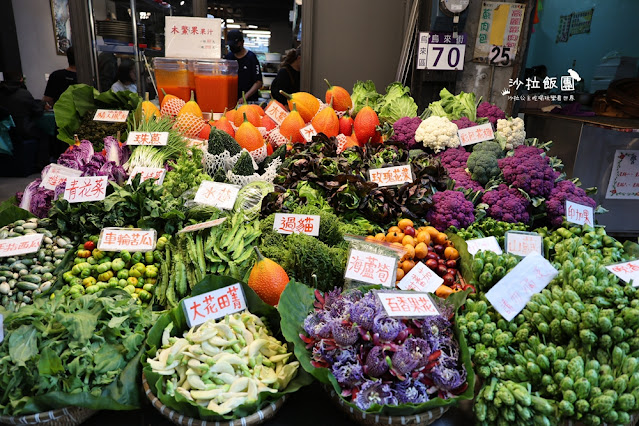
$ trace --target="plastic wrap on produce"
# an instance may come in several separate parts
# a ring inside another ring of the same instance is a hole
[[[347,138],[345,135],[341,134],[340,134],[336,136],[337,143],[338,141],[337,153],[340,154],[345,150],[347,142]]]
[[[281,164],[281,159],[276,158],[270,164],[262,175],[255,173],[250,176],[242,176],[234,174],[230,169],[227,173],[227,177],[230,183],[241,186],[244,186],[251,182],[258,181],[264,181],[272,183],[274,179],[277,174],[277,169]]]
[[[268,132],[268,139],[267,141],[271,143],[275,149],[282,145],[286,144],[288,141],[280,132],[278,127]]]
[[[229,167],[230,158],[230,154],[227,150],[219,154],[214,155],[204,151],[203,164],[204,170],[212,177],[219,168],[224,168],[225,171],[230,170],[232,163]],[[239,153],[238,156],[239,159]]]

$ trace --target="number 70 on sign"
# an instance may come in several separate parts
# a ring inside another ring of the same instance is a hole
[[[429,33],[420,33],[417,58],[417,69],[444,70],[463,70],[466,44],[446,43],[435,43],[429,42],[429,37],[424,35]]]

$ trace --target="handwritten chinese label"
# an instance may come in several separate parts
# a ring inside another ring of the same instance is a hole
[[[412,183],[413,181],[411,166],[409,165],[398,166],[378,169],[372,169],[369,171],[370,175],[370,181],[378,184],[378,186],[387,186],[400,185],[406,183]]]
[[[26,254],[38,251],[40,248],[44,235],[36,233],[18,237],[0,240],[0,258]]]
[[[467,249],[470,254],[474,256],[477,252],[481,250],[486,251],[490,251],[500,255],[502,254],[502,250],[498,243],[497,239],[493,236],[489,237],[470,240],[466,241],[467,245]]]
[[[463,70],[466,45],[466,34],[458,33],[444,33],[420,32],[417,61],[417,69],[448,70]]]
[[[533,232],[513,231],[506,232],[505,240],[506,252],[515,255],[526,256],[532,253],[543,254],[543,242],[542,237],[538,234]]]
[[[372,284],[380,284],[387,287],[392,287],[395,281],[397,260],[393,257],[376,254],[358,250],[352,248],[349,258],[345,274],[345,278],[367,283]]]
[[[82,171],[63,166],[56,164],[51,164],[48,169],[43,178],[40,186],[50,190],[54,190],[60,184],[66,182],[68,177],[80,177],[83,173]]]
[[[141,252],[150,251],[156,248],[156,232],[154,229],[148,230],[143,230],[135,228],[105,228],[101,231],[98,243],[98,249],[104,251],[120,251],[124,250]]]
[[[629,283],[632,281],[634,287],[639,287],[639,260],[635,260],[633,261],[611,265],[606,266],[606,268],[616,275],[622,280],[627,283]]]
[[[231,210],[235,203],[240,187],[235,185],[221,183],[210,181],[203,181],[200,185],[194,199],[194,202],[209,205],[222,209]]]
[[[64,199],[72,203],[92,201],[99,201],[104,199],[106,195],[106,191],[108,183],[108,176],[86,176],[88,177],[70,178],[67,179],[67,185],[65,186]]]
[[[300,128],[300,132],[303,137],[306,141],[306,142],[310,142],[312,141],[312,137],[317,135],[317,132],[311,123],[305,127],[301,129]]]
[[[140,182],[142,182],[148,179],[156,179],[155,185],[162,185],[163,181],[166,174],[166,169],[162,168],[136,166],[131,173],[131,174],[128,180],[129,185],[135,177],[139,174],[141,175]]]
[[[594,211],[592,207],[583,205],[566,200],[565,203],[566,220],[569,222],[581,225],[587,224],[593,226]]]
[[[392,292],[384,292],[380,291],[375,293],[381,302],[388,316],[393,317],[421,317],[439,315],[439,312],[430,297],[427,293],[407,292],[402,292],[398,291]]]
[[[166,57],[200,59],[210,58],[211,59],[217,59],[221,58],[221,19],[175,16],[167,16],[165,19],[165,39]]]
[[[418,262],[397,285],[401,290],[410,290],[434,293],[444,280],[422,262]]]
[[[548,284],[559,272],[539,253],[532,253],[527,256],[516,266],[511,271],[486,293],[486,297],[500,314],[508,321],[511,321],[525,306],[527,302],[531,299],[532,295],[538,293],[545,288]]]
[[[240,284],[237,283],[230,286],[188,298],[183,301],[182,306],[190,328],[201,324],[209,320],[219,318],[247,309],[246,301]]]
[[[271,102],[265,110],[265,114],[268,116],[279,125],[281,125],[282,121],[285,119],[288,114],[289,113],[276,102]]]
[[[185,227],[181,230],[177,232],[178,234],[188,232],[198,231],[204,229],[210,228],[219,225],[224,222],[227,218],[225,217],[223,218],[222,218],[197,224],[191,225]]]
[[[94,121],[117,122],[125,122],[129,114],[129,110],[112,110],[98,109],[95,114],[93,119]]]
[[[481,124],[483,125],[474,126],[458,130],[458,134],[462,145],[463,146],[471,145],[480,142],[494,139],[494,135],[491,123]]]
[[[162,146],[166,146],[168,142],[168,132],[141,132],[133,131],[128,133],[126,144],[129,145],[141,145]]]
[[[520,36],[525,16],[525,4],[489,1],[483,1],[481,7],[473,57],[473,61],[499,66],[508,66],[512,64],[517,53]]]
[[[320,219],[319,215],[290,214],[276,213],[275,216],[273,229],[281,234],[302,233],[313,236],[319,236]]]
[[[639,199],[639,162],[638,160],[639,150],[616,150],[613,162],[613,165],[606,193],[606,199]]]

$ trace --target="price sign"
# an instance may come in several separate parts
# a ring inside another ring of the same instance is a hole
[[[633,261],[611,265],[606,266],[606,268],[617,276],[626,283],[630,283],[632,280],[633,287],[639,287],[639,260],[635,260]]]
[[[397,285],[400,289],[434,293],[443,282],[443,278],[439,276],[422,262],[415,263],[415,265]]]
[[[222,58],[221,45],[222,36],[221,29],[222,20],[218,18],[187,17],[179,16],[167,16],[165,19],[165,41],[166,57],[199,59],[207,58],[216,59]]]
[[[463,146],[471,145],[480,142],[494,139],[494,135],[491,123],[481,124],[483,125],[474,126],[458,130],[458,134],[462,145]]]
[[[265,110],[265,114],[268,116],[280,126],[282,122],[286,117],[289,113],[281,106],[275,102],[270,102]]]
[[[492,45],[490,46],[489,61],[490,65],[501,66],[507,66],[511,65],[512,61],[512,48],[507,46]]]
[[[154,250],[156,245],[156,232],[154,229],[148,230],[144,230],[137,228],[102,228],[98,243],[98,249],[102,251],[120,251],[124,250],[142,252]]]
[[[275,216],[273,229],[281,234],[302,233],[313,236],[319,236],[320,219],[319,215],[290,214],[276,213]]]
[[[380,284],[387,287],[392,287],[396,277],[396,273],[397,259],[392,257],[363,251],[351,248],[345,274],[345,278],[367,283],[372,284]]]
[[[98,109],[95,114],[93,119],[94,121],[115,122],[125,122],[129,114],[129,110],[114,110]]]
[[[233,207],[237,198],[240,188],[239,186],[209,181],[203,181],[200,185],[194,199],[195,202],[213,206],[222,209],[231,210]]]
[[[514,255],[525,256],[534,253],[543,254],[543,238],[538,234],[533,232],[513,231],[507,231],[505,235],[505,242],[506,252]]]
[[[166,146],[168,142],[168,132],[141,132],[133,131],[128,133],[126,144],[129,145],[139,145],[162,146]]]
[[[531,299],[532,295],[538,293],[545,288],[548,284],[559,272],[539,253],[532,253],[527,256],[503,278],[486,293],[486,297],[495,308],[507,321],[511,321],[525,306],[527,302]]]
[[[106,191],[108,183],[108,176],[88,176],[86,177],[79,177],[67,178],[67,185],[65,186],[64,199],[72,203],[92,201],[99,201],[104,199],[106,195]]]
[[[225,217],[223,218],[222,218],[211,221],[204,222],[199,224],[191,225],[185,227],[181,230],[177,232],[178,234],[182,233],[198,231],[204,229],[210,228],[219,225],[224,222],[227,218]]]
[[[40,248],[44,234],[29,234],[23,236],[0,240],[0,258],[21,255],[29,253],[37,252]]]
[[[82,171],[56,164],[50,164],[42,180],[40,187],[44,187],[45,189],[54,190],[60,184],[66,182],[68,177],[80,177],[83,173]]]
[[[132,184],[131,183],[137,174],[141,174],[140,182],[143,182],[148,179],[156,179],[155,185],[160,185],[162,184],[166,174],[166,169],[162,168],[136,166],[133,170],[128,180],[128,184]]]
[[[502,254],[502,250],[498,243],[497,239],[493,236],[489,237],[470,240],[466,241],[467,245],[467,249],[470,254],[474,256],[478,251],[482,250],[486,251],[490,251],[500,255]]]
[[[306,141],[306,142],[310,142],[312,141],[312,137],[317,135],[317,132],[311,123],[305,127],[301,129],[300,128],[300,132],[303,137]]]
[[[409,165],[398,166],[378,169],[372,169],[369,171],[370,175],[370,181],[378,184],[378,186],[389,186],[400,185],[408,182],[412,184],[413,180],[411,166]]]
[[[481,5],[473,56],[474,61],[485,63],[495,66],[511,66],[517,54],[520,37],[525,16],[525,4],[496,1],[483,1]]]
[[[566,200],[565,203],[566,221],[580,225],[587,224],[593,226],[594,211],[592,207],[576,203]]]
[[[464,65],[466,34],[460,34],[446,33],[438,33],[420,32],[417,62],[417,69],[444,70],[463,70]]]
[[[413,291],[405,292],[395,291],[391,292],[379,291],[376,294],[381,302],[388,316],[393,317],[424,317],[428,316],[439,315],[439,313],[429,294],[425,293],[411,292]]]
[[[209,320],[216,319],[247,309],[246,301],[240,284],[237,283],[230,286],[188,298],[183,300],[182,306],[190,328],[201,324]]]

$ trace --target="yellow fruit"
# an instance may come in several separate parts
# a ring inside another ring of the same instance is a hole
[[[416,245],[415,241],[413,237],[408,235],[405,235],[401,241],[404,246],[409,245],[413,247]]]
[[[149,94],[147,91],[145,94],[145,99],[142,103],[142,107],[143,115],[144,119],[147,121],[154,117],[159,119],[160,115],[160,110],[156,106],[156,105],[149,101]]]
[[[164,94],[164,97],[162,101],[160,111],[163,116],[170,116],[174,117],[177,116],[181,109],[186,103],[180,98],[174,95],[166,94],[163,89],[161,89]]]
[[[309,123],[318,111],[320,106],[319,100],[312,94],[304,92],[299,92],[290,94],[280,91],[288,100],[288,106],[290,111],[292,111],[295,104],[298,112],[299,112],[305,123]]]
[[[402,219],[398,222],[398,226],[403,232],[408,226],[412,226],[414,225],[412,220],[408,219]]]
[[[258,259],[249,276],[248,284],[265,303],[275,306],[278,304],[280,297],[286,286],[290,280],[285,270],[277,263],[270,259],[263,257],[259,249],[255,248],[257,253]]]

